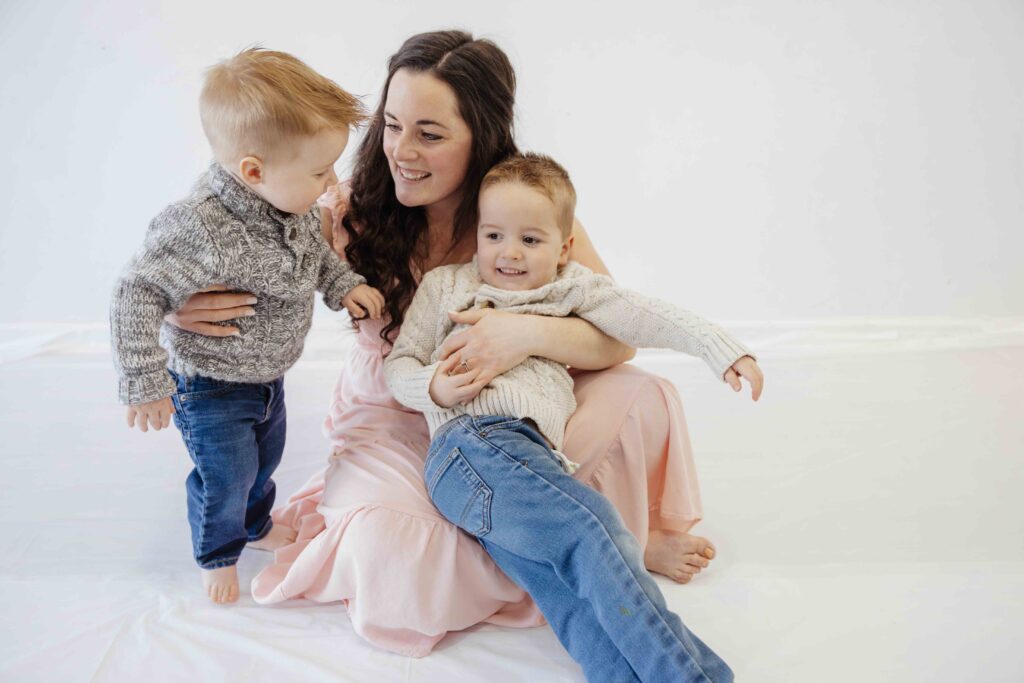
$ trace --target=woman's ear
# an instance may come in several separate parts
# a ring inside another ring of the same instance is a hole
[[[238,173],[240,178],[248,185],[260,185],[263,181],[263,163],[261,159],[253,156],[247,156],[240,160],[238,166]]]

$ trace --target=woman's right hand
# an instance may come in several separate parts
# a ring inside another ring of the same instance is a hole
[[[239,336],[240,331],[237,327],[214,324],[220,322],[255,315],[253,306],[258,300],[253,294],[229,292],[225,285],[216,285],[207,288],[191,296],[179,310],[166,316],[165,320],[170,324],[190,332],[213,337]]]

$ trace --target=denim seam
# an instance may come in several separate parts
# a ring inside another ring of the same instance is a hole
[[[454,466],[458,466],[466,468],[475,480],[471,478],[463,471],[458,472],[461,479],[473,489],[471,494],[460,512],[456,525],[461,527],[461,523],[465,519],[467,511],[482,496],[481,506],[482,510],[481,526],[475,530],[465,529],[466,532],[476,537],[485,535],[491,530],[490,515],[490,502],[493,496],[493,492],[463,456],[458,447],[452,449],[436,472],[432,475],[428,490],[428,495],[432,501],[434,492],[445,474],[451,471]]]
[[[480,435],[484,436],[493,431],[508,429],[511,425],[523,422],[523,418],[511,418],[511,419],[501,422],[488,425],[482,428],[477,427],[474,419],[474,426]]]
[[[231,557],[223,558],[204,564],[200,565],[200,569],[209,570],[230,566],[237,564],[239,557],[238,555]]]
[[[194,443],[191,436],[191,429],[183,407],[180,418],[181,422],[185,425],[186,429],[183,433],[183,438],[187,448],[192,455],[195,465],[196,471],[200,470],[200,460],[196,452]],[[206,506],[202,505],[200,514],[199,537],[194,543],[194,551],[196,555],[200,555],[206,535]],[[206,484],[206,478],[203,479],[201,471],[199,472],[203,482],[204,503],[207,495]]]
[[[433,496],[433,493],[442,475],[451,465],[456,453],[460,451],[456,448],[451,450],[445,458],[444,462],[440,465],[428,484],[428,495],[432,500]]]
[[[670,642],[674,640],[707,679],[707,674],[668,624],[640,585],[637,577],[623,557],[617,546],[608,534],[606,529],[600,519],[583,503],[562,489],[554,485],[541,475],[527,467],[522,467],[527,471],[533,476],[541,480],[544,485],[554,489],[558,494],[571,500],[586,511],[592,520],[596,522],[604,534],[604,540],[611,546],[614,551],[613,555],[624,565],[645,602],[649,605],[662,628],[668,632]],[[481,434],[466,429],[472,436],[490,448],[496,451],[521,466],[521,462],[500,447],[484,439]]]

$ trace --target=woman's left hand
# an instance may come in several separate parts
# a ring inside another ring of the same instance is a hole
[[[440,360],[455,356],[454,367],[461,367],[461,371],[480,370],[478,380],[487,380],[480,383],[481,388],[496,377],[524,361],[529,355],[530,328],[528,321],[532,316],[504,312],[492,309],[475,309],[461,312],[450,312],[449,317],[455,324],[467,324],[471,327],[449,337],[440,347]]]

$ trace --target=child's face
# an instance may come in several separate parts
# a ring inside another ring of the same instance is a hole
[[[347,145],[349,135],[348,130],[324,130],[314,135],[297,137],[289,149],[282,152],[279,159],[264,162],[253,157],[247,157],[240,162],[240,174],[248,186],[261,197],[279,210],[292,214],[303,214],[310,210],[320,195],[337,182],[334,166]]]
[[[482,280],[487,284],[506,290],[525,290],[537,288],[554,281],[559,266],[567,263],[571,239],[563,239],[558,225],[555,205],[541,192],[519,183],[503,182],[485,188],[479,198],[479,225],[477,235],[477,259]]]

